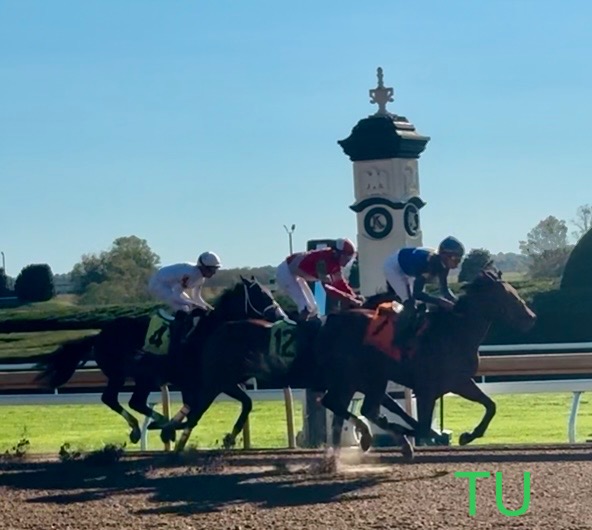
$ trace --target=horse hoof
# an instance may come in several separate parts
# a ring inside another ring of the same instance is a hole
[[[409,442],[407,440],[406,444],[405,441],[402,446],[402,454],[404,461],[409,463],[414,461],[414,452],[413,448]]]
[[[223,439],[223,445],[224,449],[230,449],[234,447],[236,443],[236,441],[234,437],[229,433],[228,432]]]
[[[171,429],[162,429],[161,432],[160,437],[162,442],[166,444],[167,443],[176,441],[175,440],[175,430]]]
[[[362,433],[360,440],[360,446],[363,452],[367,452],[370,448],[372,444],[373,438],[372,434],[370,432],[366,431]]]
[[[141,430],[138,428],[134,428],[130,433],[129,438],[131,443],[135,444],[139,442],[141,438]]]
[[[472,440],[470,433],[466,433],[462,433],[459,438],[459,445],[463,446],[469,444]]]

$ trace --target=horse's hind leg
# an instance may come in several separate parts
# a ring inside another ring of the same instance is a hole
[[[184,449],[188,441],[192,431],[204,414],[209,408],[220,392],[219,390],[210,390],[205,392],[202,390],[195,401],[190,406],[185,427],[175,447],[175,452],[179,452]],[[161,432],[164,434],[165,431]]]
[[[379,385],[366,393],[361,410],[361,414],[378,427],[400,437],[402,448],[402,453],[406,460],[413,460],[413,447],[406,436],[415,434],[413,430],[393,422],[389,422],[387,418],[380,414],[380,409],[381,399],[385,396],[386,384]],[[396,407],[393,408],[397,411]]]
[[[322,398],[321,403],[334,414],[334,420],[332,426],[332,447],[336,450],[340,447],[343,422],[345,420],[353,422],[354,426],[361,432],[361,439],[360,444],[363,451],[367,451],[372,443],[372,435],[366,424],[360,418],[349,411],[348,407],[355,392],[349,390],[339,393],[334,390],[329,390]],[[335,418],[337,417],[341,418],[341,420]]]
[[[451,391],[459,396],[464,398],[470,401],[479,403],[485,407],[485,413],[482,419],[472,432],[469,433],[465,432],[460,435],[459,440],[459,445],[465,445],[480,437],[484,436],[485,433],[496,412],[496,406],[493,400],[482,391],[472,379],[468,378],[451,387]]]
[[[387,393],[383,396],[381,404],[383,406],[388,410],[393,413],[400,417],[412,430],[416,432],[419,428],[419,423],[403,409],[399,403]],[[430,431],[430,436],[437,440],[440,438],[441,434],[432,429]]]
[[[224,390],[224,393],[240,402],[242,407],[241,412],[233,428],[231,433],[227,434],[224,438],[223,444],[226,449],[234,446],[236,442],[236,439],[243,430],[249,415],[253,407],[252,400],[246,392],[241,387],[237,385],[228,388]]]
[[[102,402],[125,419],[131,429],[129,437],[131,442],[135,444],[141,439],[141,430],[137,419],[122,407],[118,400],[119,393],[125,384],[125,376],[116,376],[108,379],[107,387],[103,392],[101,398]]]
[[[153,420],[152,423],[153,429],[160,429],[168,420],[162,415],[148,406],[148,398],[151,392],[152,386],[149,382],[141,381],[136,380],[136,384],[129,402],[130,408]]]

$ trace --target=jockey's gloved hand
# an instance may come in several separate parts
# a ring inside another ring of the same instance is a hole
[[[438,305],[442,309],[450,311],[454,308],[454,302],[451,301],[443,298],[439,300]]]
[[[206,315],[210,312],[209,308],[207,309],[200,306],[196,306],[191,310],[190,315],[192,318],[199,317]]]

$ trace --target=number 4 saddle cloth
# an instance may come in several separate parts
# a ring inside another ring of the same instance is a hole
[[[164,310],[162,309],[158,309],[152,314],[142,350],[145,353],[149,353],[159,355],[166,355],[168,352],[170,341],[170,324],[174,321],[174,317]]]

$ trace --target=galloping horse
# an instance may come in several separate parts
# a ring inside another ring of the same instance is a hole
[[[514,288],[491,270],[483,270],[473,281],[463,287],[464,291],[452,312],[438,311],[428,313],[424,331],[420,336],[414,350],[402,352],[398,359],[367,343],[367,332],[377,312],[366,308],[348,310],[328,316],[324,324],[306,323],[299,325],[296,337],[299,341],[296,360],[288,365],[283,358],[269,355],[272,328],[270,324],[259,321],[230,322],[222,326],[209,336],[202,352],[200,378],[196,383],[186,424],[174,418],[164,429],[186,429],[175,450],[181,450],[196,424],[217,396],[228,388],[252,377],[262,378],[278,387],[291,386],[326,392],[321,403],[334,413],[332,445],[339,448],[343,421],[352,420],[362,433],[362,449],[368,450],[372,435],[363,420],[347,411],[354,393],[360,392],[365,395],[361,413],[381,428],[403,436],[403,451],[406,456],[412,455],[412,449],[406,436],[413,435],[420,441],[436,435],[430,427],[436,399],[449,391],[484,405],[486,412],[482,421],[472,432],[461,434],[460,443],[465,444],[483,435],[495,412],[495,403],[476,386],[473,379],[478,367],[478,349],[493,321],[502,320],[525,331],[534,325],[536,315],[530,310]],[[418,403],[418,422],[408,416],[398,403],[385,393],[389,379],[415,391]],[[404,419],[411,428],[389,422],[378,413],[381,404]],[[377,302],[368,300],[365,305],[371,306]],[[393,312],[392,317],[396,324],[397,314]]]
[[[318,367],[330,376],[326,378],[327,391],[322,400],[323,405],[333,412],[333,445],[338,444],[344,420],[352,420],[362,432],[362,448],[368,449],[371,438],[368,428],[359,418],[348,412],[347,407],[356,391],[366,394],[360,413],[373,423],[386,430],[403,435],[403,451],[406,456],[412,456],[412,449],[405,435],[414,435],[419,445],[434,436],[431,426],[436,399],[450,392],[483,405],[486,413],[473,432],[461,434],[459,441],[462,446],[484,435],[495,413],[495,403],[479,389],[474,380],[479,364],[478,350],[493,321],[502,321],[526,333],[535,324],[536,316],[510,284],[502,280],[501,274],[484,268],[473,281],[463,286],[464,292],[451,312],[440,310],[427,314],[415,343],[402,351],[390,348],[380,348],[368,343],[368,328],[375,315],[363,310],[355,310],[330,316],[320,332],[316,345]],[[417,400],[418,422],[409,416],[393,399],[390,404],[384,397],[389,380],[413,390]],[[398,414],[409,425],[410,429],[389,422],[378,414],[381,404]],[[392,311],[390,317],[396,334],[397,313]]]
[[[214,310],[200,318],[199,322],[189,334],[183,346],[179,366],[173,366],[168,356],[140,352],[145,340],[151,316],[144,316],[136,318],[122,317],[109,322],[97,335],[74,340],[63,344],[39,364],[42,371],[38,379],[45,381],[54,389],[67,382],[77,369],[93,358],[108,380],[107,385],[101,397],[103,403],[123,417],[131,428],[130,439],[134,444],[140,440],[141,432],[137,419],[121,406],[118,396],[125,384],[127,378],[133,378],[135,385],[129,404],[130,408],[152,419],[153,428],[167,422],[164,417],[146,405],[150,392],[167,383],[179,385],[185,399],[186,384],[198,368],[201,348],[207,337],[226,322],[251,318],[274,322],[287,317],[270,292],[253,277],[249,280],[241,276],[241,281],[224,291],[214,304]],[[225,393],[241,402],[245,420],[252,406],[251,398],[239,387],[235,385],[228,388]]]

